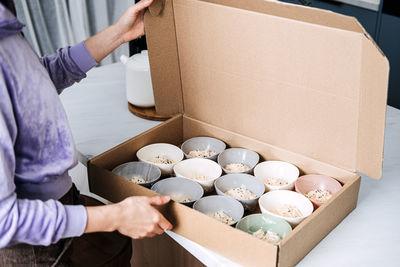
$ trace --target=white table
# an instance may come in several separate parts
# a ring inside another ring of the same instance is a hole
[[[363,175],[357,210],[353,212],[312,250],[297,266],[397,266],[400,261],[400,232],[398,226],[400,219],[400,156],[400,110],[388,106],[387,113],[384,171],[381,182]],[[84,163],[91,158],[159,124],[159,122],[145,120],[134,116],[128,111],[125,90],[124,67],[120,62],[91,70],[86,79],[64,91],[61,97],[67,113],[75,140],[77,148],[81,155],[80,161]],[[238,266],[238,265],[215,253],[173,232],[168,232],[169,235],[207,266]],[[87,181],[75,181],[83,192],[87,189]]]

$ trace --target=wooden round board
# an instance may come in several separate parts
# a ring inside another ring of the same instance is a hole
[[[155,107],[149,108],[144,108],[135,106],[128,102],[128,107],[130,111],[131,112],[135,115],[142,118],[146,119],[153,120],[161,121],[166,120],[174,116],[172,115],[161,115],[157,113],[156,112]]]

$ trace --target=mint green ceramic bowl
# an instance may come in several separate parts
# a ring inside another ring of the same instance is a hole
[[[236,228],[248,233],[252,234],[260,229],[261,229],[265,232],[270,231],[274,232],[279,235],[282,239],[293,230],[291,227],[285,220],[278,218],[272,216],[267,214],[253,214],[242,218],[236,225]]]

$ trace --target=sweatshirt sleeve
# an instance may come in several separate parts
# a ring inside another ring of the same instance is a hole
[[[35,245],[47,245],[57,242],[59,239],[82,235],[86,226],[87,218],[86,209],[82,206],[74,206],[62,205],[59,201],[53,200],[44,201],[36,200],[18,199],[15,191],[16,187],[14,182],[15,168],[16,165],[15,160],[14,145],[17,134],[17,125],[14,116],[11,102],[2,72],[0,71],[0,159],[0,248],[19,243],[25,243]]]
[[[40,60],[43,65],[47,70],[59,94],[66,88],[86,77],[86,72],[96,65],[97,63],[93,58],[87,48],[84,42],[82,42],[72,47],[69,46],[64,48],[58,49],[56,53],[51,55],[44,56]]]

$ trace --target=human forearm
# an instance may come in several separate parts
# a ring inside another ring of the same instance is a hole
[[[115,24],[108,27],[91,37],[86,40],[85,44],[90,53],[97,63],[103,59],[119,46],[124,43],[121,32]]]
[[[86,207],[87,215],[87,223],[86,228],[84,232],[86,233],[99,232],[111,232],[116,230],[117,226],[116,221],[118,220],[117,216],[119,212],[118,204],[111,204],[109,205],[89,207]]]

